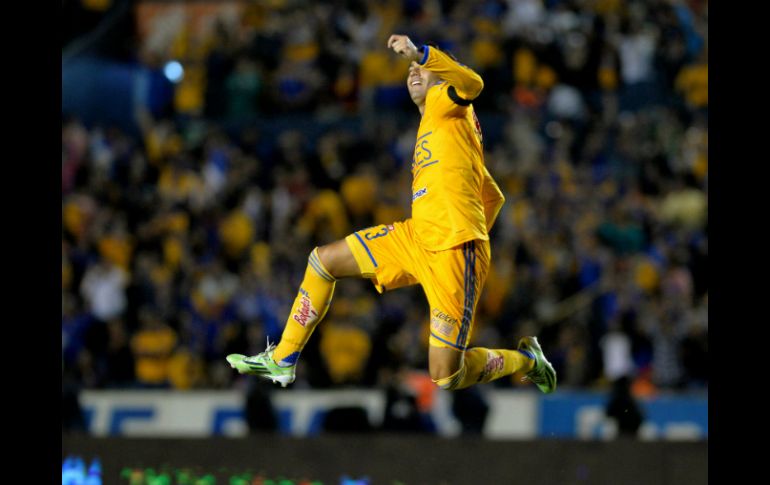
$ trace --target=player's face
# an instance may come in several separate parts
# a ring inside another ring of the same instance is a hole
[[[415,62],[412,62],[409,68],[409,73],[407,79],[407,86],[410,96],[415,104],[419,106],[423,104],[428,90],[431,86],[438,82],[439,78],[431,72],[423,68]]]

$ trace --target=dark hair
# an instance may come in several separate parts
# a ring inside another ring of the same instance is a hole
[[[452,59],[457,62],[459,62],[459,61],[450,51],[441,49],[437,43],[433,41],[426,41],[424,45],[435,48],[446,54]]]

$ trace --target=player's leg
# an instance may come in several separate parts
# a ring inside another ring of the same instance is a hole
[[[459,350],[448,347],[438,347],[430,344],[429,349],[429,373],[433,381],[441,387],[448,390],[459,389],[456,384],[463,379],[465,374],[463,360],[463,352]]]
[[[356,261],[345,240],[339,240],[315,249],[310,255],[305,274],[280,340],[273,354],[274,361],[283,366],[294,365],[298,359],[300,354],[316,327],[325,316],[330,306],[337,279],[349,277],[361,277]]]
[[[370,278],[379,292],[391,289],[418,283],[410,272],[410,255],[400,249],[412,245],[410,225],[407,221],[390,225],[381,225],[355,232],[344,239],[313,250],[310,255],[306,271],[280,341],[277,346],[270,346],[257,356],[249,357],[239,354],[232,354],[227,357],[228,362],[241,373],[256,375],[285,385],[294,381],[296,363],[303,348],[329,308],[337,279],[347,277]]]
[[[435,267],[444,267],[446,271],[437,272],[438,278],[425,288],[431,307],[431,329],[429,359],[431,377],[437,385],[448,390],[462,389],[478,383],[484,383],[522,371],[544,392],[552,392],[556,384],[555,372],[544,356],[536,338],[527,336],[521,340],[517,349],[489,349],[481,347],[467,348],[473,325],[477,301],[487,275],[489,260],[489,243],[485,241],[471,241],[460,248],[435,255],[442,261],[436,261]],[[456,288],[452,288],[452,281]]]
[[[429,367],[431,378],[440,388],[447,390],[458,390],[477,384],[486,383],[512,374],[520,370],[531,374],[535,369],[538,357],[530,348],[522,348],[521,343],[519,349],[514,350],[504,349],[491,349],[480,347],[473,347],[463,351],[450,347],[439,347],[432,343],[429,349]],[[545,392],[550,392],[555,386],[555,379],[546,390],[539,386]],[[546,362],[540,350],[540,358],[542,362]],[[526,336],[521,342],[531,338]]]
[[[226,358],[230,365],[241,373],[261,376],[285,385],[294,381],[294,368],[301,352],[315,329],[327,312],[331,302],[337,278],[361,276],[357,263],[345,240],[341,240],[315,249],[310,253],[306,270],[280,340],[277,346],[269,346],[264,352],[252,357],[248,357],[241,354],[231,354]]]

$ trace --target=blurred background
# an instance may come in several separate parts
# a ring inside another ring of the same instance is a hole
[[[303,483],[478,483],[478,468],[509,478],[512,470],[532,483],[706,483],[708,428],[708,2],[704,0],[332,0],[176,1],[62,0],[62,475],[92,468],[109,483],[175,483]],[[404,87],[408,65],[385,47],[391,33],[408,34],[417,45],[432,40],[480,73],[486,87],[474,104],[484,135],[486,164],[507,198],[492,234],[492,268],[479,303],[471,344],[494,348],[512,347],[522,335],[537,335],[559,376],[559,391],[547,397],[519,382],[520,374],[452,394],[435,388],[427,373],[428,306],[419,286],[378,295],[369,281],[339,281],[331,309],[301,357],[296,383],[285,390],[236,374],[223,359],[229,353],[255,354],[280,336],[312,248],[342,238],[354,230],[410,217],[410,162],[420,115]]]

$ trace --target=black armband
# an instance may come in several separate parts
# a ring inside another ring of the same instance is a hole
[[[451,100],[457,104],[461,106],[469,106],[473,101],[464,99],[458,95],[454,86],[448,86],[447,93]]]

